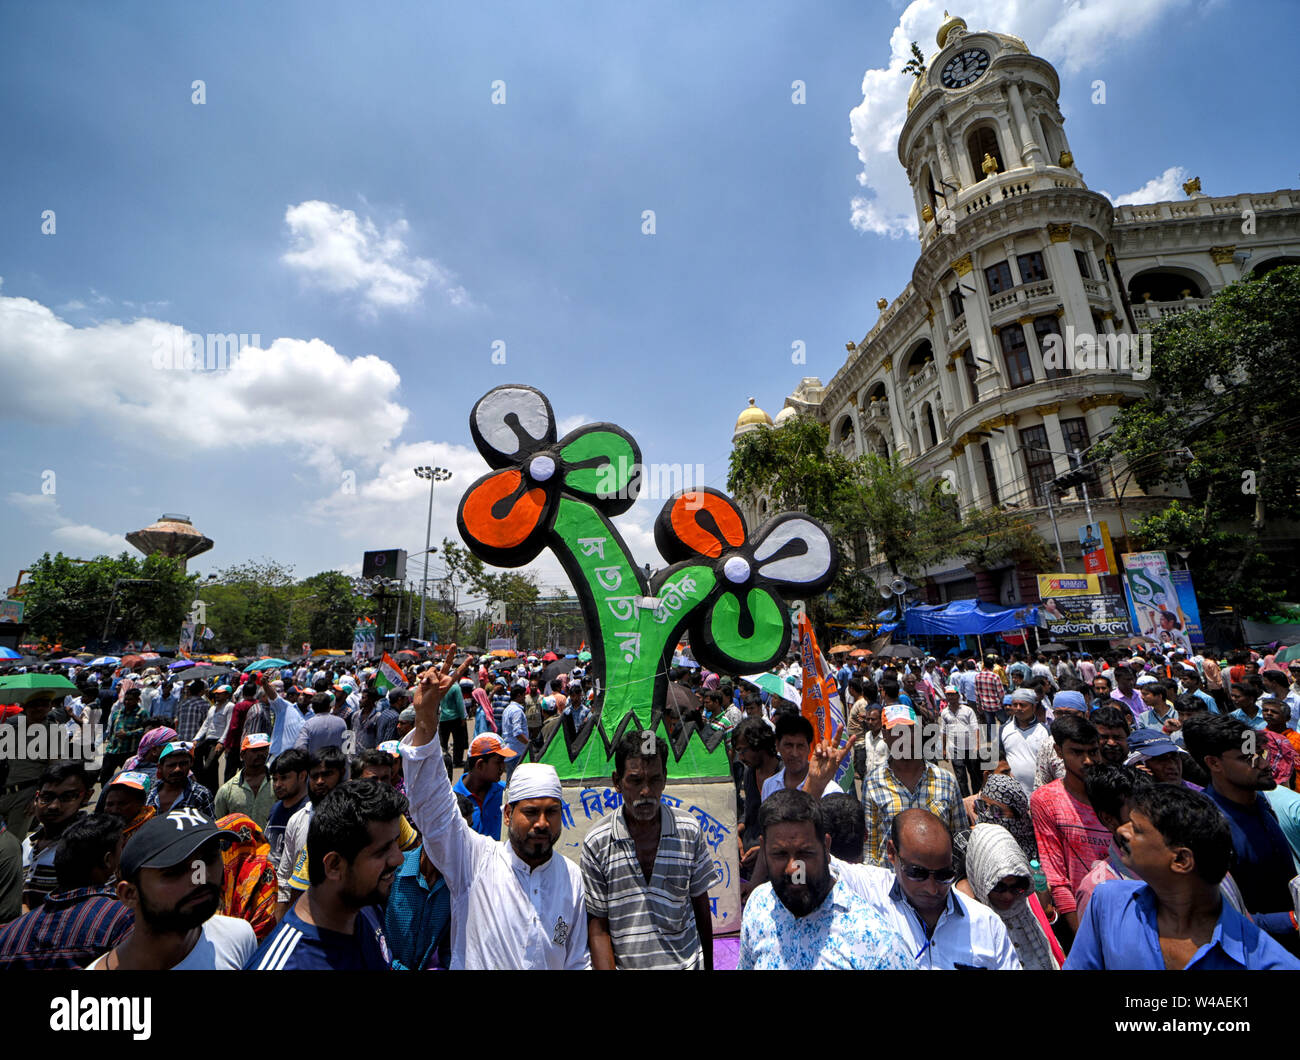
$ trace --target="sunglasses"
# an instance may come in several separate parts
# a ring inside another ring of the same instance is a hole
[[[1001,881],[991,889],[990,894],[1000,894],[1009,893],[1017,897],[1026,895],[1032,887],[1032,880],[1027,877],[1011,877],[1009,884],[1006,879]]]
[[[915,865],[904,863],[901,868],[903,875],[908,879],[914,882],[923,882],[933,877],[938,884],[951,884],[956,878],[956,871],[951,867],[931,870]]]

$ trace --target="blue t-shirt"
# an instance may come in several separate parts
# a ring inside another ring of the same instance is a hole
[[[245,970],[390,970],[392,957],[383,931],[379,909],[368,906],[357,914],[353,935],[347,935],[308,924],[297,915],[292,906],[245,966]]]
[[[502,821],[502,805],[506,784],[500,781],[492,785],[485,794],[482,806],[466,787],[463,775],[453,788],[453,792],[467,797],[473,807],[471,826],[473,831],[499,841]]]
[[[271,860],[273,865],[277,864],[282,850],[285,832],[289,818],[300,809],[310,804],[309,796],[305,796],[290,808],[285,808],[282,802],[277,800],[269,813],[266,826],[263,831],[271,850]]]
[[[1288,883],[1295,873],[1290,847],[1269,802],[1261,793],[1257,793],[1253,807],[1244,807],[1224,797],[1211,786],[1203,792],[1223,813],[1230,827],[1235,856],[1232,872],[1247,908],[1259,924],[1291,948],[1297,944],[1288,914],[1292,906]]]

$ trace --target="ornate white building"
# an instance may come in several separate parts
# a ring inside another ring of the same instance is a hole
[[[1239,278],[1284,264],[1300,264],[1300,190],[1207,198],[1194,180],[1185,185],[1187,200],[1115,208],[1106,197],[1089,189],[1072,155],[1058,103],[1059,81],[1056,70],[1009,33],[969,32],[963,19],[947,16],[937,35],[938,51],[912,89],[897,150],[914,192],[921,248],[910,282],[894,300],[879,299],[879,317],[829,382],[804,377],[775,420],[810,414],[830,426],[832,444],[851,457],[867,452],[897,456],[954,485],[963,508],[996,506],[1025,513],[1049,544],[1055,545],[1048,505],[1051,480],[1071,470],[1071,451],[1085,452],[1105,433],[1119,406],[1141,395],[1149,384],[1107,363],[1082,369],[1049,356],[1070,334],[1133,342],[1153,320],[1205,304],[1211,295]],[[1011,605],[1037,600],[1034,570],[974,571],[959,562],[928,572],[925,596],[931,602],[974,597]],[[1125,548],[1128,522],[1165,502],[1143,496],[1124,467],[1095,467],[1087,484],[1093,520],[1107,520],[1118,553]],[[1077,532],[1088,519],[1080,485],[1052,501],[1067,570],[1082,571]],[[732,438],[774,424],[751,400]],[[751,519],[764,517],[766,499],[741,498]]]

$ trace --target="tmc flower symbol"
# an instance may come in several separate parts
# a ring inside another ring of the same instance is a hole
[[[501,566],[520,566],[533,560],[545,546],[563,494],[588,503],[608,517],[623,513],[634,503],[640,484],[640,450],[632,436],[610,423],[583,425],[557,441],[556,421],[550,403],[540,391],[524,385],[504,385],[489,392],[476,403],[470,417],[471,435],[482,457],[496,470],[481,478],[463,495],[458,512],[458,525],[462,536],[480,558]]]
[[[838,566],[836,548],[828,533],[814,520],[796,513],[782,513],[764,524],[751,541],[743,515],[729,497],[714,489],[685,490],[666,503],[655,522],[655,544],[673,566],[655,577],[656,588],[685,566],[706,563],[713,567],[718,583],[690,620],[690,639],[698,660],[717,669],[762,669],[776,662],[788,641],[791,620],[779,589],[810,595],[828,588]]]

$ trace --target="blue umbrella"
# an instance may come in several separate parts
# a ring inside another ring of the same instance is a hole
[[[0,659],[18,659],[22,658],[21,653],[6,647],[0,647]]]
[[[89,666],[116,665],[121,661],[120,657],[110,656],[105,655],[94,659],[88,664]]]

